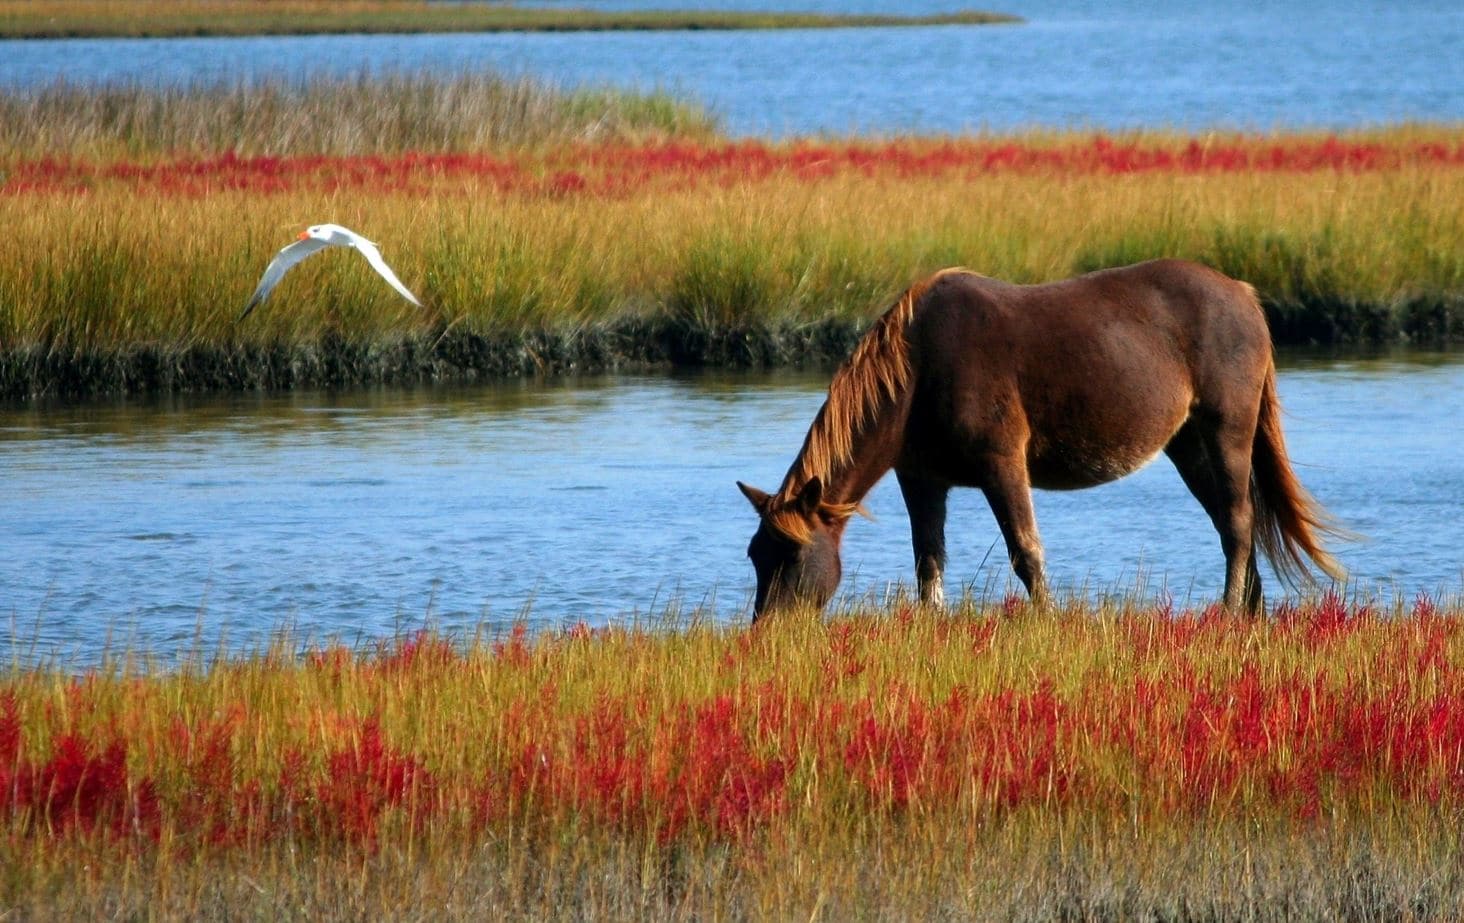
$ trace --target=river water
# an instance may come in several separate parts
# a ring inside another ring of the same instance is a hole
[[[1246,2],[1137,0],[995,0],[988,6],[1025,17],[1025,24],[1001,26],[674,33],[263,37],[138,40],[0,41],[0,86],[32,86],[56,81],[178,83],[390,71],[491,71],[539,78],[563,85],[602,84],[670,90],[707,104],[734,134],[770,135],[863,132],[1008,130],[1039,125],[1096,129],[1346,127],[1400,120],[1464,120],[1464,3],[1451,0],[1250,0]],[[746,0],[576,0],[576,5],[612,8],[659,6],[907,13],[945,12],[974,5],[946,0],[805,0],[793,3]]]
[[[0,655],[88,657],[103,644],[167,653],[225,641],[232,650],[262,644],[283,624],[305,637],[374,638],[429,622],[453,631],[500,627],[524,615],[537,626],[606,621],[702,607],[722,620],[746,619],[754,575],[743,554],[756,520],[733,481],[776,487],[823,397],[826,374],[783,372],[600,378],[557,382],[174,399],[0,408],[0,455],[6,474],[0,511],[0,614],[10,622]],[[1290,445],[1301,478],[1343,523],[1367,538],[1339,548],[1357,590],[1388,596],[1457,596],[1462,588],[1457,499],[1464,491],[1464,466],[1454,433],[1464,413],[1464,356],[1413,355],[1364,360],[1286,358],[1279,378]],[[1091,490],[1036,495],[1052,577],[1059,586],[1090,594],[1143,586],[1201,606],[1219,594],[1222,560],[1212,528],[1163,459],[1122,482]],[[878,598],[912,577],[906,517],[892,477],[868,498],[874,521],[855,520],[846,538],[846,599]],[[951,499],[949,591],[998,596],[1016,589],[980,493],[958,490]]]

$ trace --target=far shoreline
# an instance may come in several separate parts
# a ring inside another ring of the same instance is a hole
[[[830,14],[691,10],[602,11],[582,8],[557,8],[492,5],[442,5],[406,0],[380,0],[343,9],[324,3],[318,9],[277,11],[261,0],[236,0],[211,6],[207,11],[162,5],[150,0],[125,0],[104,6],[79,0],[51,0],[22,4],[0,0],[0,39],[21,40],[96,38],[178,38],[360,34],[642,32],[732,31],[1023,24],[1022,17],[1004,13],[976,10],[947,14],[913,15]]]

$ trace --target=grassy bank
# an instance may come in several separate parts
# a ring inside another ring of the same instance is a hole
[[[914,279],[954,264],[1017,282],[1037,282],[1162,255],[1194,258],[1258,286],[1278,342],[1446,344],[1464,339],[1464,136],[1458,126],[1403,126],[1342,134],[1205,135],[1032,132],[1009,136],[768,142],[723,140],[706,114],[664,96],[556,88],[477,77],[401,77],[171,90],[50,88],[0,96],[0,395],[12,396],[403,381],[674,364],[815,361],[842,357],[866,322]],[[272,255],[308,223],[341,222],[374,240],[426,309],[407,306],[348,251],[325,252],[292,271],[265,305],[241,325],[234,319]]]
[[[956,263],[1017,282],[1033,282],[1156,256],[1192,257],[1259,286],[1279,342],[1453,342],[1464,336],[1463,168],[1411,159],[1376,169],[1157,168],[1122,172],[1088,164],[992,165],[986,146],[911,142],[877,146],[767,148],[754,145],[587,147],[513,156],[212,159],[122,164],[43,161],[12,165],[0,199],[0,380],[9,395],[299,384],[484,375],[665,362],[774,362],[842,355],[857,329],[921,274]],[[379,242],[387,259],[428,307],[419,310],[399,299],[355,255],[339,250],[318,255],[291,272],[266,304],[241,325],[234,319],[272,255],[306,223],[340,222]]]
[[[8,860],[0,873],[0,905],[25,918],[120,916],[482,917],[713,918],[1457,919],[1464,907],[1457,828],[1464,801],[1464,613],[1424,601],[1389,612],[1328,598],[1280,609],[1267,621],[1112,605],[1035,611],[1017,600],[944,614],[908,611],[773,620],[753,630],[704,624],[461,640],[422,634],[370,649],[278,649],[163,672],[135,658],[80,675],[46,668],[13,668],[0,679],[0,826]]]
[[[442,3],[411,0],[194,0],[185,4],[166,0],[0,0],[0,38],[149,37],[277,35],[348,33],[515,32],[726,30],[954,25],[975,25],[1020,22],[1019,16],[979,11],[917,16],[716,11],[712,10],[600,11],[561,6],[520,7],[510,3]]]

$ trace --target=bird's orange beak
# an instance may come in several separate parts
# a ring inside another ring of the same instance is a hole
[[[301,231],[297,236],[297,240],[303,240],[308,239],[310,235],[308,231]]]

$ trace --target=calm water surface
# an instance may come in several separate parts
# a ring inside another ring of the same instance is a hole
[[[1037,125],[1117,129],[1141,127],[1211,128],[1344,127],[1402,120],[1464,120],[1464,4],[1453,0],[1260,0],[1177,4],[1155,0],[994,0],[984,6],[1018,14],[1029,21],[1016,26],[677,33],[266,37],[227,39],[0,41],[0,85],[126,80],[175,83],[370,71],[491,71],[534,76],[565,85],[600,84],[669,89],[704,102],[737,134],[1000,130]],[[577,0],[575,4],[615,9],[660,6],[910,13],[945,12],[973,5],[942,0],[807,0],[801,3],[730,0],[643,1]]]
[[[156,651],[180,651],[197,638],[234,647],[259,644],[284,623],[312,637],[375,638],[429,621],[453,630],[505,624],[525,612],[541,623],[598,622],[681,606],[707,606],[724,619],[745,619],[754,576],[743,554],[755,521],[733,480],[776,487],[824,395],[825,374],[781,373],[599,379],[574,382],[243,397],[0,409],[0,463],[7,475],[0,504],[0,614],[11,622],[0,652],[92,656],[106,639]],[[1347,524],[1369,539],[1341,550],[1358,586],[1388,594],[1459,594],[1464,573],[1458,507],[1464,472],[1455,434],[1464,410],[1464,356],[1370,360],[1291,360],[1280,376],[1291,448],[1304,482]],[[1143,576],[1151,591],[1204,603],[1219,594],[1221,558],[1213,531],[1166,461],[1116,484],[1072,493],[1038,493],[1036,503],[1053,577],[1060,586],[1125,591]],[[855,520],[847,536],[845,594],[876,597],[912,579],[906,516],[892,477],[869,498],[875,521]],[[1014,587],[989,512],[977,491],[956,491],[950,514],[950,588],[1000,594]]]

